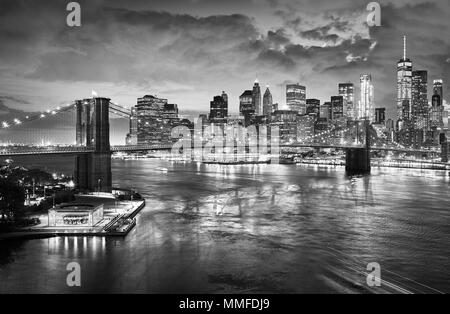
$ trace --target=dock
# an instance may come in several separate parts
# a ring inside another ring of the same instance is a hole
[[[104,216],[102,220],[94,226],[90,227],[84,226],[57,226],[59,227],[49,226],[49,218],[45,215],[41,215],[37,218],[41,219],[41,224],[32,227],[22,228],[18,228],[13,231],[0,234],[0,240],[27,239],[36,239],[63,236],[90,236],[113,237],[125,237],[136,225],[136,220],[135,216],[145,207],[145,199],[129,201],[119,201],[113,198],[100,196],[90,195],[88,196],[78,195],[74,204],[81,202],[96,205],[102,204],[104,207]]]

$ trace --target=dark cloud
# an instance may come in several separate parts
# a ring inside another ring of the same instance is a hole
[[[25,105],[29,105],[31,103],[25,100],[16,98],[17,97],[7,96],[0,96],[0,101],[10,101],[14,103],[17,103]]]
[[[341,20],[330,17],[333,21],[327,25],[318,27],[304,31],[299,31],[300,35],[306,38],[311,39],[324,41],[328,42],[329,41],[336,43],[340,37],[332,31],[338,31],[342,32],[349,31],[348,26],[348,22],[344,21],[339,21]]]
[[[450,11],[448,0],[440,0],[427,3],[423,0],[403,1],[382,1],[382,27],[369,28],[364,23],[367,1],[341,0],[337,1],[313,0],[212,1],[146,1],[102,0],[80,1],[82,9],[82,28],[70,28],[65,25],[66,13],[64,1],[1,0],[0,5],[0,40],[3,44],[0,53],[0,92],[5,95],[20,95],[15,88],[6,89],[6,85],[27,83],[23,90],[37,86],[33,92],[41,92],[42,86],[46,86],[48,95],[57,83],[84,87],[90,84],[104,84],[114,91],[117,84],[144,93],[159,93],[189,109],[207,108],[208,102],[213,95],[224,89],[229,92],[235,104],[238,96],[243,89],[248,89],[257,74],[273,86],[285,81],[300,81],[307,86],[307,95],[325,100],[337,92],[337,82],[350,81],[358,85],[360,73],[371,73],[374,79],[377,106],[391,106],[395,101],[395,66],[402,53],[401,35],[408,34],[408,53],[417,68],[429,69],[431,79],[442,78],[449,83],[450,48],[448,15]],[[139,95],[129,93],[123,98],[132,104]],[[282,102],[283,95],[279,92],[277,101]],[[33,96],[19,98],[33,101]],[[445,92],[448,99],[450,89],[446,87]]]

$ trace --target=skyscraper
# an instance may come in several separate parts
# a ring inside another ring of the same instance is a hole
[[[245,90],[241,96],[239,97],[240,103],[240,113],[243,117],[244,115],[245,122],[245,126],[246,126],[250,125],[253,120],[255,116],[255,109],[253,99],[253,91],[251,90]]]
[[[440,104],[442,107],[443,101],[443,80],[439,79],[440,80],[434,80],[433,83],[433,95],[439,95],[440,99]]]
[[[440,96],[437,93],[432,96],[432,106],[430,112],[430,117],[431,127],[435,127],[442,128],[443,126],[443,111],[442,100]]]
[[[412,64],[411,60],[406,57],[406,36],[404,36],[404,49],[403,58],[398,62],[397,67],[397,119],[402,119],[403,113],[403,107],[407,105],[404,101],[408,102],[410,112],[411,112],[412,90]]]
[[[222,91],[222,95],[218,96],[215,96],[211,102],[210,103],[210,114],[209,118],[211,123],[226,123],[228,114],[228,97],[226,93]]]
[[[146,95],[143,97],[138,99],[135,108],[135,116],[137,119],[137,144],[143,144],[156,143],[170,140],[170,132],[172,125],[171,121],[174,121],[178,119],[178,109],[176,105],[168,104],[167,99],[161,99],[151,95]]]
[[[308,115],[298,116],[297,139],[300,140],[304,140],[314,135],[314,127],[316,119],[316,115],[312,114]]]
[[[422,71],[412,71],[412,102],[411,117],[414,124],[415,128],[424,128],[426,125],[425,121],[428,119],[428,96],[427,92],[428,82],[428,75],[427,71],[420,70]]]
[[[332,106],[331,102],[324,102],[322,106],[320,108],[319,117],[323,119],[327,119],[328,120],[332,118]]]
[[[385,122],[385,108],[376,108],[375,111],[375,123],[378,124],[384,124]]]
[[[272,95],[270,91],[268,85],[263,96],[263,115],[265,115],[266,116],[271,114],[272,112],[273,100]]]
[[[306,90],[305,86],[302,86],[298,84],[287,84],[286,87],[286,103],[289,109],[293,111],[295,111],[302,115],[306,114]]]
[[[318,99],[307,99],[306,102],[306,114],[310,114],[314,113],[318,116],[319,116],[320,108],[320,100]]]
[[[370,123],[374,121],[374,90],[372,82],[372,78],[370,74],[364,74],[360,76],[361,90],[361,94],[358,108],[357,119],[369,119]]]
[[[228,107],[228,95],[224,92],[226,91],[222,91],[222,95],[221,95],[223,100],[226,102],[226,103]]]
[[[344,101],[343,96],[333,96],[331,97],[332,115],[332,119],[335,120],[340,118],[344,116]]]
[[[262,114],[261,97],[261,92],[258,80],[256,79],[253,87],[252,94],[252,99],[254,106],[256,115],[260,115]]]
[[[338,87],[339,91],[339,96],[343,97],[346,108],[346,112],[343,114],[349,118],[354,119],[356,116],[354,104],[354,84],[352,83],[340,83]]]

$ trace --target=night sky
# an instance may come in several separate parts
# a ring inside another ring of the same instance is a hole
[[[382,26],[369,28],[366,23],[368,1],[342,0],[333,1],[317,0],[202,0],[152,1],[98,0],[80,1],[82,26],[71,28],[66,25],[66,6],[69,1],[41,1],[1,0],[0,5],[0,97],[3,103],[12,108],[33,111],[48,109],[84,97],[90,97],[92,89],[118,103],[128,107],[136,103],[136,98],[148,94],[155,94],[179,105],[181,111],[189,110],[208,111],[210,99],[224,90],[229,94],[230,112],[238,112],[238,98],[244,89],[251,89],[256,76],[264,89],[267,83],[274,94],[274,101],[284,105],[284,83],[298,82],[307,87],[307,97],[326,101],[337,92],[337,83],[351,81],[358,87],[360,74],[371,73],[374,81],[376,107],[394,108],[396,96],[396,64],[402,55],[402,35],[408,35],[408,55],[414,63],[415,69],[429,70],[429,80],[444,78],[445,99],[449,100],[450,64],[450,1],[395,0],[379,2],[382,8]]]

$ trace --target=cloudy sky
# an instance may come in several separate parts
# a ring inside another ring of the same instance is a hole
[[[66,25],[66,1],[0,0],[0,96],[8,106],[33,111],[51,108],[78,98],[89,97],[92,89],[125,106],[135,105],[137,97],[147,94],[155,94],[179,105],[180,110],[208,110],[211,98],[224,90],[230,95],[230,112],[237,112],[239,96],[244,89],[250,89],[256,76],[264,87],[269,84],[276,101],[283,105],[285,101],[283,94],[285,82],[299,82],[307,87],[307,97],[325,101],[337,93],[337,83],[351,81],[358,85],[360,73],[371,73],[374,81],[377,107],[393,108],[395,102],[396,80],[396,63],[402,55],[402,34],[408,35],[408,56],[413,60],[415,69],[428,69],[430,81],[442,77],[447,101],[450,94],[450,0],[379,0],[382,9],[382,26],[369,28],[366,23],[368,1],[354,0],[185,0],[98,0],[80,1],[82,26],[71,28]]]

